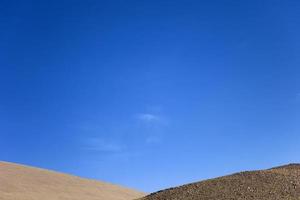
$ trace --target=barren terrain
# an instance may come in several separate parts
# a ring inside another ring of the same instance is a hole
[[[189,184],[160,191],[140,199],[141,200],[300,200],[300,164],[291,164],[266,170],[250,171],[238,173],[231,175],[208,180]]]
[[[0,162],[0,200],[131,200],[143,196],[143,193],[111,184],[92,180],[85,179],[74,176],[64,174],[46,170],[5,162]]]

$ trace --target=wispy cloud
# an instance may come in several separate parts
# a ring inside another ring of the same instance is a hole
[[[163,143],[164,135],[168,126],[167,119],[165,116],[160,113],[150,112],[146,112],[142,113],[138,113],[134,114],[130,121],[126,121],[126,126],[122,126],[122,122],[117,123],[116,129],[106,130],[108,131],[103,131],[96,129],[86,129],[92,132],[83,134],[80,142],[82,150],[86,153],[99,156],[97,155],[103,156],[106,158],[114,158],[118,157],[127,158],[131,156],[135,156],[136,152],[142,153],[145,148],[149,148],[154,145],[158,145]]]
[[[140,113],[142,114],[137,114],[137,118],[141,121],[145,122],[149,122],[160,121],[160,117],[156,115],[148,113]]]
[[[87,150],[100,152],[105,153],[119,153],[125,151],[126,147],[123,145],[119,143],[105,140],[101,138],[89,138],[85,140],[84,145],[84,149]]]
[[[148,125],[157,126],[164,126],[168,125],[168,121],[166,117],[162,115],[155,114],[149,113],[140,113],[136,115],[136,118],[138,122]]]
[[[143,142],[146,144],[151,145],[159,144],[163,142],[163,138],[165,133],[165,131],[168,125],[166,117],[164,115],[155,113],[155,114],[148,112],[150,113],[142,113],[136,114],[136,119],[138,123],[138,128],[143,138]]]

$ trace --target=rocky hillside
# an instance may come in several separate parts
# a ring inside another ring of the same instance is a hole
[[[248,171],[208,180],[202,181],[160,191],[149,195],[139,200],[300,200],[300,164],[290,164],[266,170],[252,171]]]

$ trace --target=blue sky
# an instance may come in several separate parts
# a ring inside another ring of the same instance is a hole
[[[275,0],[229,1],[128,0],[97,1],[93,0],[31,0],[25,1],[1,0],[0,8],[0,159],[59,171],[120,184],[147,192],[243,170],[266,168],[290,162],[299,162],[300,140],[300,66],[300,26],[300,2],[295,0]]]

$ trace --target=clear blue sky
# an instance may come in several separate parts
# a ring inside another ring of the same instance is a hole
[[[29,0],[25,1],[1,0],[0,8],[0,159],[51,169],[86,177],[108,181],[149,192],[168,187],[243,170],[266,168],[290,162],[300,162],[300,36],[300,2],[296,0],[214,0],[210,1],[168,0],[112,0],[108,1],[94,0]]]

